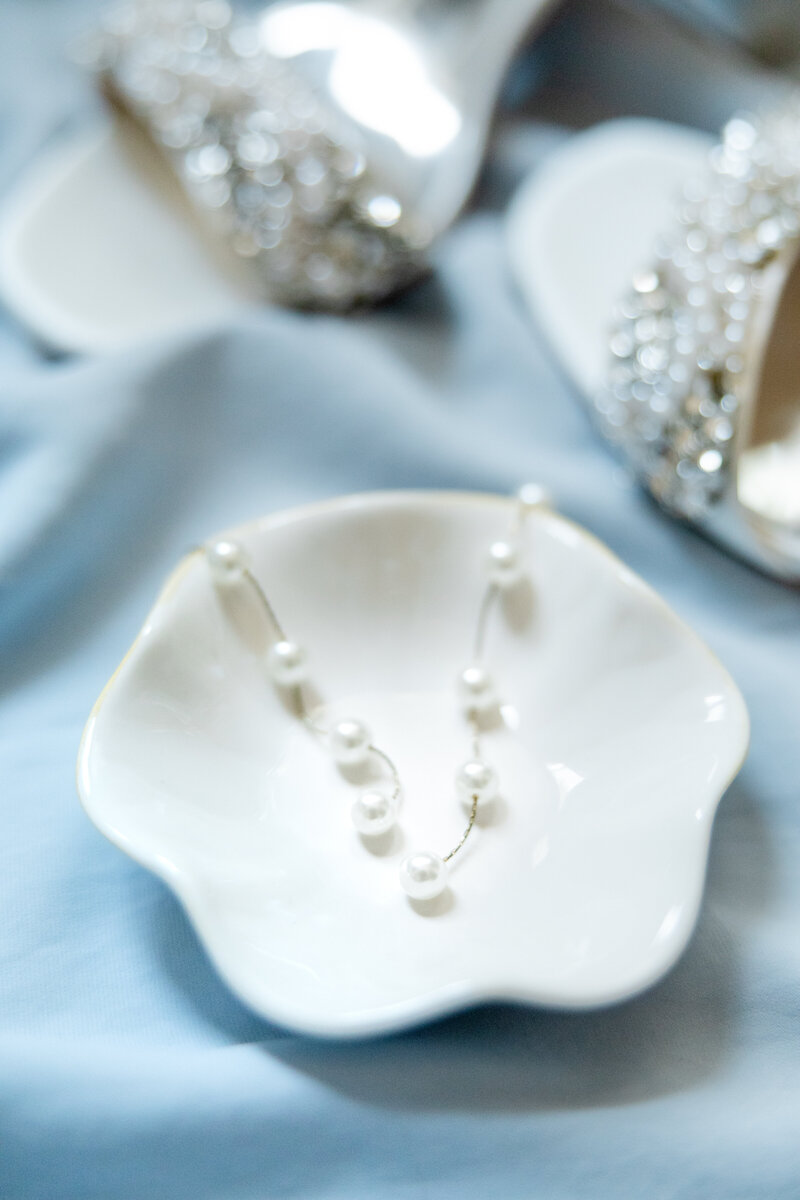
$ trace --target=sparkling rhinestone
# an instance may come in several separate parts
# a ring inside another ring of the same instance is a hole
[[[635,319],[642,315],[642,307],[640,299],[636,296],[632,294],[625,297],[620,302],[618,306],[618,315],[623,318],[630,319]]]
[[[334,163],[334,168],[339,176],[345,179],[357,179],[365,172],[366,162],[364,155],[357,151],[341,148],[337,153]]]
[[[280,231],[286,229],[291,223],[291,214],[285,206],[284,208],[267,208],[260,214],[259,221],[260,226],[267,229]]]
[[[667,306],[668,300],[667,294],[664,290],[659,288],[650,293],[643,296],[642,301],[645,307],[650,311],[656,313],[660,312]]]
[[[162,143],[167,147],[173,149],[181,149],[188,146],[200,131],[200,123],[197,118],[189,115],[179,115],[171,118],[160,126],[160,135]]]
[[[274,161],[278,157],[279,147],[276,138],[268,133],[248,132],[239,138],[237,142],[237,153],[245,164],[261,166]]]
[[[261,52],[262,46],[258,32],[255,28],[248,26],[240,26],[230,31],[229,40],[232,51],[243,58],[254,58]]]
[[[211,30],[220,30],[229,24],[232,16],[230,5],[223,0],[203,0],[197,6],[197,16],[199,21]]]
[[[270,207],[275,208],[284,208],[291,203],[293,194],[292,189],[289,184],[284,181],[268,189],[267,194],[267,202]]]
[[[774,218],[770,218],[761,222],[758,227],[756,233],[756,239],[759,245],[763,248],[772,249],[777,247],[782,243],[784,236],[780,222]]]
[[[733,426],[730,420],[724,417],[715,417],[708,421],[706,428],[706,432],[710,439],[717,442],[727,442],[733,437]]]
[[[669,361],[669,355],[665,347],[659,345],[654,343],[643,347],[637,352],[637,358],[641,365],[648,370],[656,372],[664,370]]]
[[[756,140],[756,130],[753,124],[744,118],[733,118],[726,125],[723,131],[723,136],[727,144],[736,150],[748,150]]]
[[[277,113],[268,109],[260,108],[247,115],[246,122],[247,128],[256,132],[280,133],[284,127],[283,123]]]
[[[616,357],[623,358],[629,357],[633,353],[634,347],[634,341],[630,334],[620,331],[611,339],[611,348],[612,352]]]
[[[635,336],[638,341],[648,341],[655,336],[657,325],[656,319],[652,316],[645,316],[635,322],[634,331]]]
[[[659,275],[655,272],[650,271],[641,273],[633,278],[633,287],[636,292],[640,294],[646,294],[653,293],[659,286],[660,282]]]
[[[211,179],[199,184],[198,193],[203,203],[213,209],[221,208],[229,201],[231,194],[230,184],[224,179]]]
[[[265,187],[273,187],[282,182],[284,177],[284,173],[282,165],[277,161],[267,165],[259,166],[253,173],[253,178]]]
[[[703,472],[710,474],[719,471],[723,464],[723,454],[717,449],[710,449],[703,452],[698,459],[698,465]]]
[[[726,306],[726,310],[731,319],[738,322],[744,322],[748,316],[750,311],[748,303],[745,301],[740,300],[729,302]]]
[[[741,261],[747,266],[754,266],[761,262],[765,252],[756,239],[754,238],[741,241],[739,250]]]
[[[255,237],[250,233],[245,231],[240,231],[232,238],[232,244],[235,252],[239,255],[246,258],[255,257],[259,251],[259,244]]]
[[[299,195],[298,204],[303,212],[321,219],[331,211],[330,197],[324,185],[319,185],[314,188],[302,188]]]
[[[381,228],[387,228],[396,224],[402,214],[402,208],[396,198],[385,194],[371,196],[364,204],[364,209],[370,221],[375,225]]]
[[[195,53],[201,51],[205,46],[208,40],[208,29],[201,24],[190,24],[182,29],[179,34],[178,44],[183,50]]]
[[[266,250],[273,250],[282,242],[282,234],[281,230],[261,225],[255,233],[254,240],[261,249]]]
[[[200,178],[224,175],[231,164],[231,157],[226,148],[217,143],[192,150],[186,155],[186,163],[187,169],[191,175]]]
[[[318,158],[312,155],[308,155],[301,160],[295,169],[295,177],[303,186],[312,187],[322,182],[326,177],[327,169],[324,163]]]

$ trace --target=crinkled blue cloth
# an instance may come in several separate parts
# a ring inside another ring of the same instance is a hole
[[[438,248],[436,277],[391,306],[353,320],[260,310],[212,333],[91,361],[47,360],[7,318],[0,328],[0,1194],[6,1200],[531,1200],[795,1200],[800,1194],[800,603],[796,592],[756,574],[659,514],[633,486],[597,439],[508,280],[498,199],[560,132],[521,119],[499,139],[483,197]],[[250,1013],[220,984],[177,904],[161,884],[102,839],[77,805],[72,775],[81,728],[98,693],[135,634],[165,574],[186,548],[216,528],[287,505],[357,489],[418,486],[509,489],[528,477],[549,484],[565,512],[594,531],[662,593],[713,647],[741,685],[754,720],[751,758],[718,811],[703,911],[693,943],[673,973],[646,995],[606,1011],[573,1015],[504,1007],[483,1008],[394,1038],[354,1045],[319,1043],[272,1026]],[[88,89],[60,63],[61,44],[90,6],[6,0],[2,7],[2,182],[6,185],[68,117],[90,106]],[[580,62],[561,59],[563,95],[580,86]],[[687,82],[676,73],[675,104],[688,107]],[[659,62],[638,93],[644,109]]]

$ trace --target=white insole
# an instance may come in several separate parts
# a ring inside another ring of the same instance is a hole
[[[252,285],[240,266],[213,238],[206,238],[169,171],[143,137],[127,120],[111,117],[85,135],[42,156],[7,201],[0,217],[0,290],[7,307],[46,344],[65,351],[104,352],[159,337],[224,321],[252,297]]]

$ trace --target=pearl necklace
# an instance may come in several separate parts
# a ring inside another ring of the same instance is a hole
[[[474,827],[479,807],[488,805],[498,793],[498,778],[494,769],[482,758],[480,742],[483,721],[500,705],[494,682],[482,662],[487,620],[497,594],[517,586],[525,574],[520,559],[519,537],[526,515],[549,503],[544,488],[532,483],[519,488],[511,529],[506,539],[493,542],[487,556],[488,581],[479,608],[471,662],[460,672],[457,681],[458,698],[471,734],[471,756],[455,773],[456,794],[468,812],[467,825],[458,843],[444,856],[424,849],[407,855],[400,864],[399,878],[402,888],[413,901],[429,901],[440,895],[448,885],[448,864],[465,844]],[[289,695],[297,716],[326,746],[338,766],[346,770],[377,759],[388,774],[390,787],[373,785],[359,792],[351,808],[351,820],[357,832],[367,840],[388,833],[397,822],[402,787],[398,769],[387,753],[373,742],[368,726],[354,717],[343,718],[329,728],[316,723],[308,709],[303,688],[309,681],[307,653],[299,643],[288,638],[266,594],[252,571],[244,549],[237,543],[224,538],[203,547],[215,585],[223,589],[249,585],[261,603],[274,634],[265,665],[273,686]]]

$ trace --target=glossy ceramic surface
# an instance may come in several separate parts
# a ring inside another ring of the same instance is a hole
[[[325,717],[357,715],[397,762],[404,787],[400,832],[370,850],[349,823],[353,787],[268,683],[263,665],[265,633],[258,609],[214,589],[204,555],[192,554],[179,565],[90,718],[79,755],[80,799],[94,822],[118,846],[165,880],[183,904],[217,967],[233,989],[259,1013],[299,1030],[327,1036],[359,1036],[404,1027],[480,1000],[505,999],[577,1008],[617,1001],[649,985],[668,969],[687,943],[698,911],[714,809],[747,751],[748,719],[741,696],[723,667],[656,595],[592,537],[558,515],[542,510],[529,517],[522,537],[529,578],[492,615],[486,657],[503,695],[502,721],[485,736],[484,755],[498,770],[502,792],[452,867],[450,889],[435,903],[414,906],[398,887],[397,866],[410,848],[444,849],[458,839],[465,818],[454,796],[453,773],[468,751],[468,735],[454,701],[454,677],[469,658],[488,545],[508,530],[512,501],[490,496],[441,493],[380,493],[342,499],[272,516],[230,532],[244,546],[288,633],[307,646]]]

